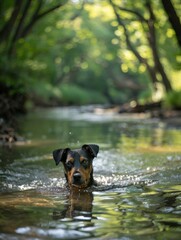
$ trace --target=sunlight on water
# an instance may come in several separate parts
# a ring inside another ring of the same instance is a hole
[[[88,235],[90,234],[83,232],[78,231],[80,230],[75,231],[77,230],[57,229],[53,229],[45,230],[47,229],[35,228],[26,227],[22,228],[19,228],[16,230],[16,234],[17,233],[25,235],[30,236],[34,235],[38,237],[44,237],[48,236],[48,237],[53,238],[60,239],[58,238],[65,239],[77,239],[90,236]]]

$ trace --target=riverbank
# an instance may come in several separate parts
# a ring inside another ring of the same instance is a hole
[[[0,125],[0,145],[4,145],[11,144],[18,142],[25,142],[25,140],[22,136],[21,137],[18,133],[15,129],[15,128],[9,126],[8,124],[1,122]]]

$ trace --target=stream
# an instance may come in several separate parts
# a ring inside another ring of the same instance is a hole
[[[96,112],[91,111],[93,107],[68,107],[45,109],[38,109],[24,116],[19,118],[19,132],[21,136],[25,137],[26,141],[14,145],[0,146],[0,239],[13,240],[96,239],[119,239],[123,240],[142,239],[180,239],[181,235],[181,122],[167,121],[156,119],[151,119],[145,114],[117,114],[108,111],[103,112],[98,107]],[[66,188],[63,167],[60,163],[57,167],[52,157],[52,151],[58,148],[64,148],[68,147],[72,149],[79,148],[86,143],[94,143],[99,145],[100,149],[97,158],[93,159],[94,178],[100,184],[92,189],[76,191],[70,191]]]

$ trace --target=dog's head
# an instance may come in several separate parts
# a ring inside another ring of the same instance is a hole
[[[72,150],[69,148],[53,150],[53,157],[57,165],[61,162],[62,162],[64,166],[65,176],[67,181],[69,185],[69,187],[85,188],[93,184],[93,171],[92,162],[94,158],[95,157],[96,157],[99,151],[99,146],[95,144],[85,144],[79,149]]]

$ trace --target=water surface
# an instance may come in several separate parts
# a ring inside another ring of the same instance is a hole
[[[103,115],[99,112],[96,114],[83,108],[57,108],[53,109],[39,109],[20,119],[20,132],[28,141],[24,144],[18,144],[14,146],[5,146],[0,148],[0,239],[103,239],[180,239],[181,231],[181,129],[179,124],[172,121],[167,122],[148,118],[144,115],[118,115],[107,113]],[[70,192],[64,187],[65,182],[62,165],[56,167],[51,154],[54,149],[67,147],[72,148],[80,147],[86,143],[96,143],[101,147],[98,157],[94,159],[94,177],[99,182],[99,186],[91,190]]]

